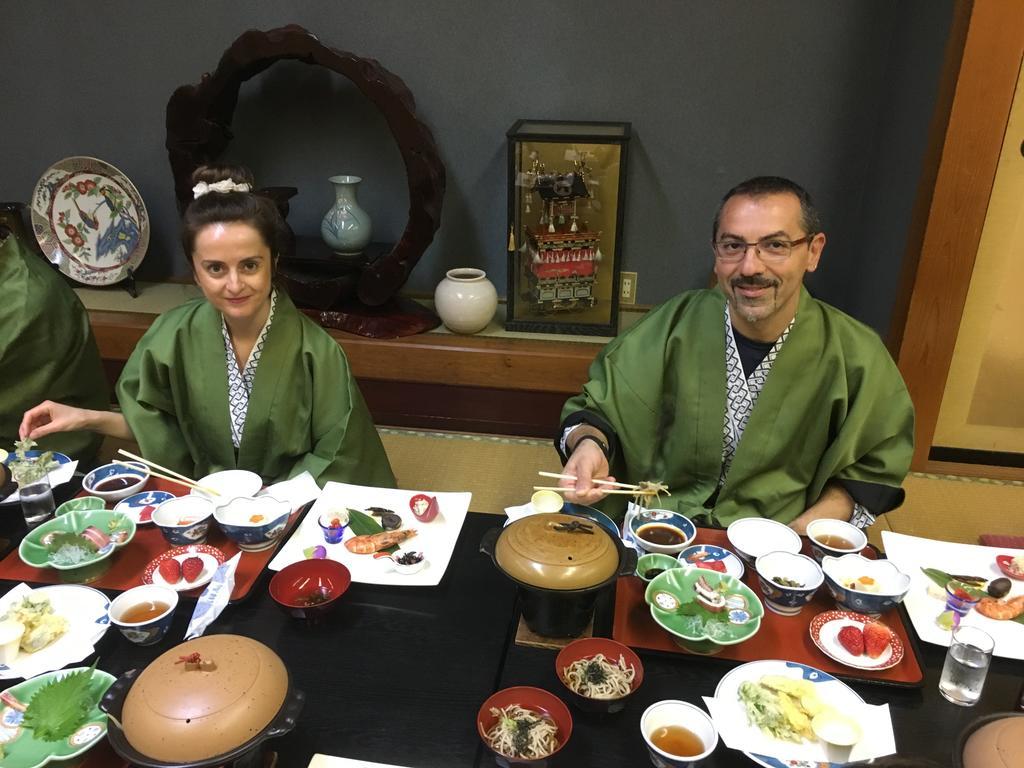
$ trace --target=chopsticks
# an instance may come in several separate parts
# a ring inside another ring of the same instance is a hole
[[[118,453],[144,465],[148,467],[151,475],[175,482],[200,491],[209,495],[220,496],[219,492],[214,489],[201,485],[186,476],[122,449],[118,449]],[[132,466],[126,462],[115,460],[114,463],[125,466]]]
[[[654,495],[654,490],[644,490],[638,489],[634,490],[622,489],[598,489],[607,494],[615,494],[635,496],[639,496]],[[548,490],[561,493],[575,492],[575,488],[556,486],[534,486],[532,490]]]
[[[627,489],[631,491],[641,491],[641,486],[594,478],[592,482],[617,488]],[[578,479],[575,475],[561,474],[542,471],[538,471],[539,476],[558,479],[563,479],[575,481]]]
[[[660,493],[667,493],[667,488],[663,487],[659,488],[652,484],[648,487],[594,478],[592,483],[608,486],[608,489],[598,489],[607,494],[613,494],[637,496],[656,496]],[[576,481],[578,478],[574,475],[554,473],[539,470],[537,474],[543,477]],[[574,491],[574,489],[557,486],[534,486],[534,490],[549,490],[561,493]]]

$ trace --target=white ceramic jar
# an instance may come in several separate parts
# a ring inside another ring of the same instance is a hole
[[[495,287],[487,278],[483,270],[472,268],[457,268],[448,271],[444,280],[439,283],[435,292],[435,309],[446,327],[453,332],[463,334],[473,334],[486,328],[494,316],[497,308],[497,295]]]

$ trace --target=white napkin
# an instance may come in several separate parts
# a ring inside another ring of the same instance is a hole
[[[508,507],[504,510],[508,518],[505,525],[515,521],[537,513],[538,512],[530,502],[523,505]]]
[[[288,480],[274,484],[261,491],[257,496],[267,495],[289,503],[291,509],[294,510],[319,497],[321,490],[309,472],[305,471],[299,475]]]
[[[775,739],[750,724],[744,713],[737,717],[737,710],[734,704],[709,697],[702,698],[724,743],[730,748],[749,753],[771,756],[784,761],[833,762],[852,762],[861,761],[896,753],[895,740],[888,705],[861,705],[854,711],[845,711],[841,713],[854,719],[862,729],[864,736],[852,749],[833,747],[822,741],[806,742],[799,744]]]
[[[73,460],[65,464],[60,465],[48,473],[48,477],[51,489],[64,484],[71,480],[78,465],[78,460]],[[0,503],[9,503],[18,502],[19,498],[17,489],[10,495],[4,499]]]
[[[185,640],[190,640],[201,636],[212,622],[217,618],[229,602],[235,583],[235,573],[242,554],[241,550],[227,561],[218,566],[211,581],[200,596],[198,600],[186,632]]]

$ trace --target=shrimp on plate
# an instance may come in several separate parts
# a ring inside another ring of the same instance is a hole
[[[976,609],[981,615],[997,620],[1012,620],[1024,614],[1024,594],[1007,600],[1000,600],[990,597],[983,598],[978,602]]]

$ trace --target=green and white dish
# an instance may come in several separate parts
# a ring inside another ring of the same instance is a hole
[[[93,670],[89,691],[95,695],[95,703],[82,724],[71,736],[61,741],[47,741],[37,740],[32,730],[22,727],[23,712],[11,705],[10,698],[26,707],[36,691],[49,682],[85,668],[77,667],[43,674],[4,690],[0,713],[0,747],[4,751],[0,763],[5,768],[39,768],[52,761],[68,760],[84,753],[105,737],[107,730],[107,715],[99,709],[99,702],[103,694],[115,680],[114,676],[101,670]]]
[[[747,640],[759,631],[764,612],[763,606],[756,594],[743,582],[730,575],[699,568],[676,568],[664,572],[650,582],[645,590],[645,600],[650,606],[651,615],[655,622],[672,635],[677,643],[691,652],[708,655],[720,652],[724,646],[737,644]]]
[[[58,506],[55,512],[55,516],[60,516],[73,511],[96,511],[105,509],[105,501],[99,497],[91,496],[84,496],[71,499]]]
[[[133,520],[121,513],[103,510],[75,510],[54,518],[28,533],[19,545],[19,556],[24,563],[37,568],[51,567],[62,572],[62,577],[65,581],[84,582],[98,578],[108,565],[104,562],[117,549],[128,543],[135,536],[136,526]],[[45,543],[56,534],[63,533],[81,534],[90,525],[110,537],[110,542],[75,564],[60,564],[53,561],[53,555]]]

